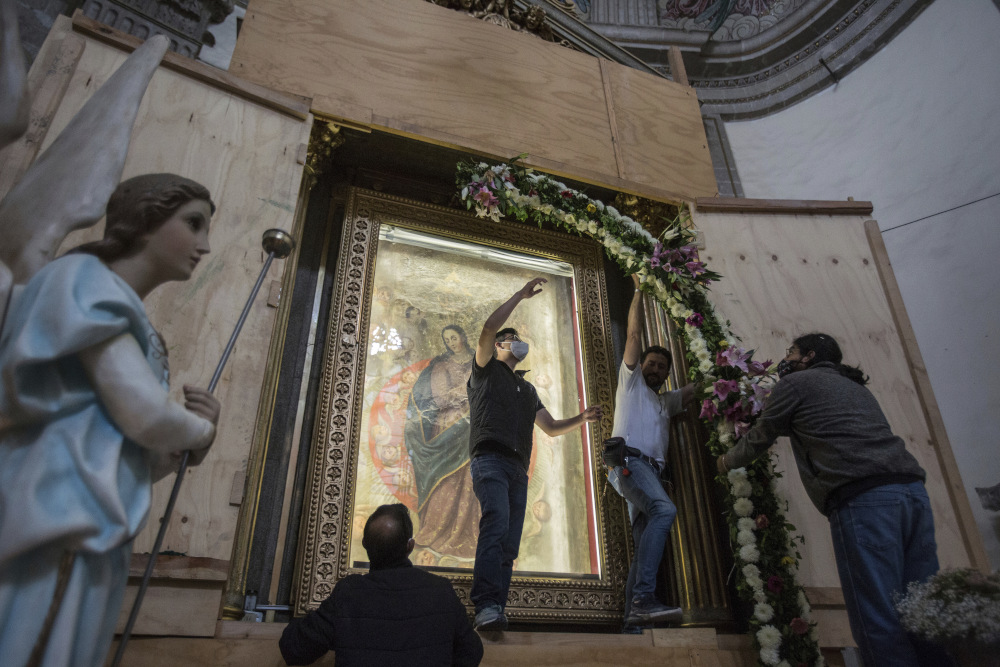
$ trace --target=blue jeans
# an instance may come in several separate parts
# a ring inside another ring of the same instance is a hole
[[[922,581],[939,571],[931,507],[923,482],[880,486],[858,495],[833,512],[829,518],[837,564],[852,632],[867,667],[897,667],[950,665],[950,660],[941,648],[920,641],[907,634],[900,624],[894,606],[894,596],[904,594],[909,583]]]
[[[518,555],[527,501],[528,476],[520,463],[515,459],[494,453],[484,453],[471,460],[471,472],[474,490],[482,509],[470,597],[477,612],[491,605],[505,607],[513,569],[513,563]]]
[[[614,467],[608,474],[609,481],[619,494],[626,499],[631,523],[635,549],[626,587],[625,614],[627,618],[633,598],[640,596],[651,596],[655,593],[657,573],[663,556],[667,538],[676,515],[677,509],[664,490],[659,477],[659,472],[648,462],[631,457],[628,462],[629,475],[624,475],[622,466]]]

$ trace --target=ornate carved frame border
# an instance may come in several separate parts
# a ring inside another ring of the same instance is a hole
[[[338,581],[349,573],[348,544],[355,489],[354,485],[361,418],[360,408],[366,344],[379,227],[386,223],[564,261],[574,265],[579,306],[584,371],[589,379],[587,402],[613,406],[614,381],[607,296],[601,248],[592,241],[557,232],[540,230],[517,223],[496,223],[462,212],[351,187],[348,191],[333,300],[326,348],[308,476],[296,572],[295,615],[317,608]],[[513,577],[506,613],[514,619],[540,622],[607,624],[621,619],[630,548],[627,534],[628,521],[621,498],[599,478],[603,467],[596,446],[590,463],[600,544],[601,577],[596,579]],[[468,606],[471,574],[449,575],[461,600]],[[610,409],[603,422],[594,425],[593,442],[601,442],[611,429]]]

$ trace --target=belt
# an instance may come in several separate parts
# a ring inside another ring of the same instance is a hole
[[[625,451],[627,457],[637,458],[646,462],[653,466],[657,473],[662,472],[660,464],[655,458],[646,455],[634,448],[626,446]]]

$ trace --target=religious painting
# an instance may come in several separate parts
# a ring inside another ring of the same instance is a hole
[[[410,507],[415,527],[414,563],[433,569],[472,569],[481,511],[472,487],[469,454],[469,405],[466,387],[480,330],[488,315],[532,278],[547,278],[540,295],[519,305],[508,322],[532,348],[522,365],[543,403],[555,417],[574,415],[584,410],[572,266],[566,263],[383,224],[379,232],[366,353],[353,525],[361,525],[378,505],[399,501]],[[528,509],[516,571],[550,575],[597,576],[599,568],[593,507],[585,481],[591,441],[583,428],[555,439],[536,429],[529,471]],[[368,566],[359,534],[352,530],[349,561],[354,568]]]
[[[415,530],[414,563],[451,579],[461,600],[468,605],[480,513],[469,470],[469,406],[466,388],[479,335],[486,318],[534,276],[547,278],[541,294],[519,305],[508,321],[532,347],[522,365],[547,409],[557,418],[569,417],[596,403],[605,406],[606,419],[553,439],[536,428],[529,470],[528,510],[506,611],[511,618],[552,622],[619,622],[629,557],[628,523],[620,497],[608,486],[596,445],[610,434],[613,376],[601,246],[592,241],[515,222],[498,223],[458,211],[351,188],[338,205],[344,217],[321,381],[299,546],[296,614],[317,608],[342,576],[368,570],[367,556],[361,543],[364,521],[378,505],[399,502],[410,508]]]

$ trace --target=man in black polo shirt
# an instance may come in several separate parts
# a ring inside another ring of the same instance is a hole
[[[545,278],[534,278],[488,317],[479,338],[471,375],[467,385],[470,407],[470,450],[473,485],[482,510],[471,594],[476,613],[475,626],[477,630],[504,630],[508,624],[504,612],[514,561],[518,554],[526,506],[528,480],[527,471],[531,456],[533,428],[536,423],[549,436],[563,435],[587,422],[600,421],[602,414],[600,406],[592,406],[573,418],[555,420],[538,398],[535,388],[523,376],[528,371],[515,371],[515,367],[528,354],[528,344],[520,340],[514,328],[500,329],[520,302],[539,294]]]

